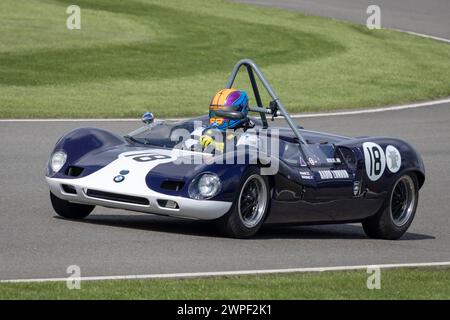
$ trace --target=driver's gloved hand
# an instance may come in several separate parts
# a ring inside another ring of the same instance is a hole
[[[213,143],[214,143],[214,139],[210,136],[208,135],[202,135],[200,138],[199,142],[202,147],[205,148],[206,148]]]
[[[222,152],[223,152],[224,148],[224,143],[222,142],[216,142],[213,137],[212,137],[208,135],[202,135],[199,140],[200,145],[205,149],[210,146],[211,146],[216,150]]]

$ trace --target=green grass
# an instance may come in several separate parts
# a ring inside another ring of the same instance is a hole
[[[364,271],[285,274],[257,276],[221,277],[176,280],[125,280],[82,282],[80,290],[68,290],[65,282],[28,283],[14,284],[0,284],[0,299],[450,299],[450,269],[446,268],[407,269],[381,270],[381,289],[368,290],[366,284],[369,275]]]
[[[295,112],[367,107],[435,98],[450,95],[450,45],[388,30],[368,30],[362,26],[280,10],[232,3],[221,0],[192,0],[188,1],[168,0],[76,0],[81,9],[81,30],[66,30],[66,8],[73,1],[59,0],[1,0],[0,5],[0,18],[2,25],[0,35],[0,118],[83,117],[137,117],[147,110],[155,112],[157,116],[185,116],[205,113],[212,95],[224,86],[233,65],[239,58],[250,57],[259,64],[290,111]],[[248,90],[248,85],[239,77],[238,86]]]

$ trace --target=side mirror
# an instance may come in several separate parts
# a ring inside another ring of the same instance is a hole
[[[147,113],[144,113],[141,119],[144,124],[149,124],[153,123],[154,119],[154,115],[150,112],[145,112]]]
[[[237,120],[245,118],[245,114],[239,111],[231,111],[217,110],[216,112],[215,110],[215,115],[226,118],[237,119]]]

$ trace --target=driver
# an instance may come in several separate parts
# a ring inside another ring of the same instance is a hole
[[[251,122],[248,116],[249,107],[248,104],[248,97],[247,92],[231,88],[229,89],[221,89],[212,99],[209,108],[209,124],[205,129],[200,137],[199,142],[203,148],[212,147],[217,151],[223,152],[225,140],[229,141],[239,137],[239,133],[235,130],[242,129],[241,132],[252,126]],[[216,114],[217,110],[230,111],[237,111],[243,113],[244,117],[240,119],[234,119],[222,117]],[[218,136],[224,137],[219,141],[215,141]]]

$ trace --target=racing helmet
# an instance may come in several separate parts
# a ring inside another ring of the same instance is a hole
[[[236,129],[245,126],[249,122],[248,113],[248,97],[247,92],[230,88],[220,90],[212,99],[209,108],[209,128],[217,129],[224,131],[227,129]],[[235,119],[220,117],[215,114],[216,110],[231,111],[237,111],[242,112],[245,116],[241,119]]]

